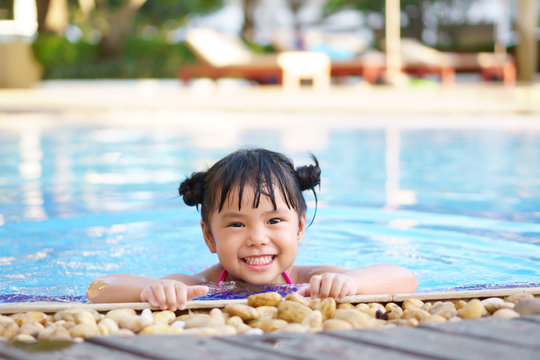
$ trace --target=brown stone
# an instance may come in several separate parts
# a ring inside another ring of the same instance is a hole
[[[248,297],[248,305],[253,307],[266,306],[277,306],[283,299],[281,295],[277,292],[264,292],[266,293],[254,294]]]

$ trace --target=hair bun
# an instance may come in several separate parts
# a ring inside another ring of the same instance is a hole
[[[296,168],[296,174],[299,184],[301,191],[312,189],[316,186],[320,184],[320,178],[321,170],[319,166],[319,163],[316,157],[312,154],[311,156],[315,163],[315,165],[303,166]]]
[[[206,176],[206,172],[195,172],[188,178],[181,183],[178,190],[184,201],[186,205],[191,206],[197,206],[198,204],[202,204],[204,191],[204,181]]]

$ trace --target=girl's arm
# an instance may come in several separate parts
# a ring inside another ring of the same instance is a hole
[[[353,279],[356,286],[356,294],[387,294],[410,293],[415,292],[418,286],[418,282],[414,274],[409,270],[401,266],[388,264],[379,264],[344,272],[343,275],[349,276]]]
[[[308,295],[314,297],[328,297],[341,298],[349,295],[372,294],[384,294],[411,293],[415,291],[418,285],[417,279],[411,271],[400,266],[387,264],[380,264],[353,270],[347,270],[339,267],[331,266],[312,267],[300,272],[307,278],[304,282],[308,281],[309,285],[302,288],[297,291],[302,295]]]
[[[86,296],[89,301],[94,303],[129,302],[138,302],[145,301],[149,302],[152,306],[164,308],[182,308],[187,300],[199,296],[203,295],[208,292],[208,287],[198,285],[205,283],[205,277],[200,274],[193,275],[185,274],[176,274],[170,275],[162,279],[157,279],[129,274],[119,273],[103,276],[91,282],[87,291]]]

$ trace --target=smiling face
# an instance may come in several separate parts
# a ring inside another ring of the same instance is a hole
[[[221,210],[211,212],[209,219],[209,225],[201,221],[201,225],[206,242],[211,252],[217,253],[221,266],[228,271],[230,277],[254,284],[275,283],[279,284],[285,283],[281,273],[291,267],[296,257],[298,245],[302,239],[305,228],[305,215],[299,216],[295,209],[287,207],[286,203],[276,190],[276,209],[267,195],[261,195],[258,207],[253,207],[255,194],[251,186],[245,185],[240,210],[238,204],[238,191],[231,191]]]

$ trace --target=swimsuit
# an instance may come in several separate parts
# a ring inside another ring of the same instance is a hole
[[[222,282],[226,280],[225,279],[227,275],[227,272],[224,268],[218,281],[218,282]],[[285,271],[282,274],[285,279],[287,283],[288,284],[292,285],[293,284],[290,278]]]

